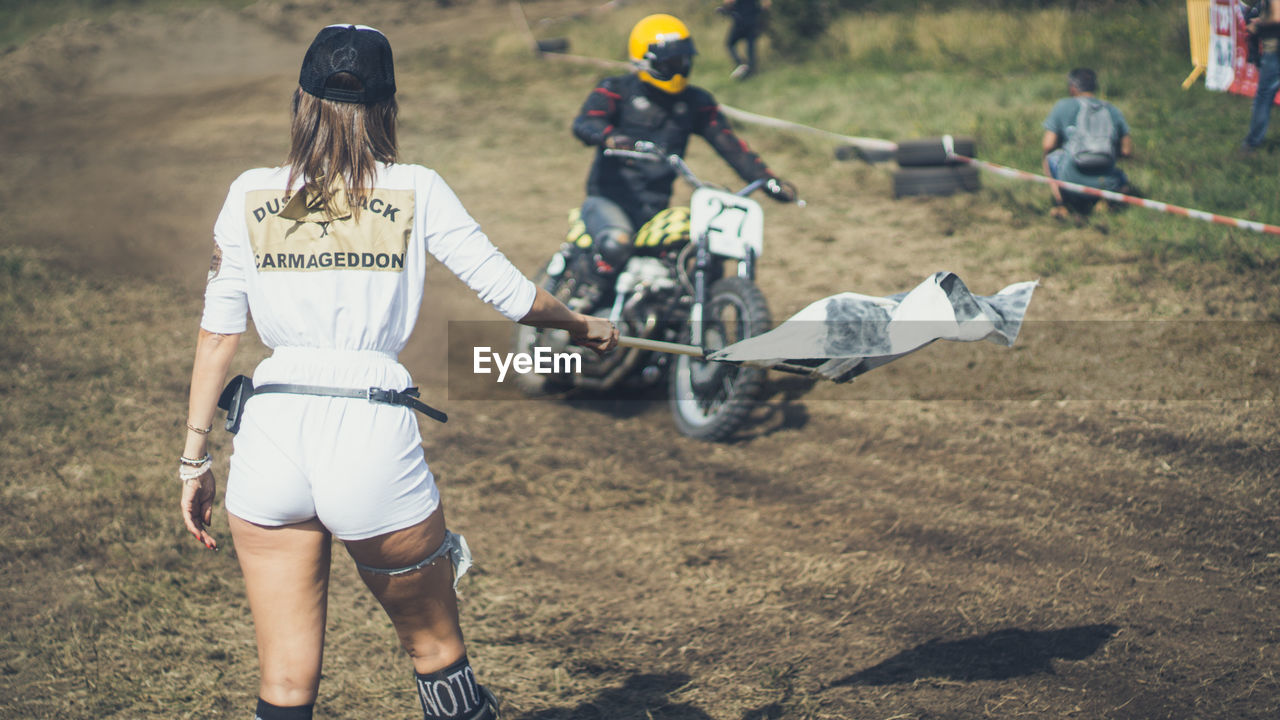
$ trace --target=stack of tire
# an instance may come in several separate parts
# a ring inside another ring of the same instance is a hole
[[[980,189],[979,171],[977,167],[958,160],[949,159],[942,137],[912,140],[900,141],[894,154],[899,169],[893,172],[893,194],[895,198],[924,195],[935,196],[945,196],[960,192],[974,192]],[[975,140],[970,137],[953,137],[953,148],[956,155],[975,158]]]

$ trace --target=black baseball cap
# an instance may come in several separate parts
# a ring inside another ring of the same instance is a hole
[[[361,25],[330,25],[319,32],[305,54],[299,77],[299,85],[304,91],[319,98],[348,103],[375,103],[392,97],[396,91],[391,47],[385,35],[376,29]],[[345,72],[355,76],[364,87],[360,91],[326,86],[332,75]]]

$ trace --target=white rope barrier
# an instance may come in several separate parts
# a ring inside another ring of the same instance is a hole
[[[720,103],[719,108],[725,115],[734,120],[778,129],[799,131],[817,135],[866,150],[884,152],[894,152],[897,148],[897,143],[883,139],[843,135],[789,121],[753,113]],[[610,69],[629,70],[633,67],[625,62],[561,53],[552,53],[538,52],[542,59],[554,59],[581,64],[591,64]]]
[[[721,104],[720,109],[730,118],[741,121],[779,129],[794,130],[818,135],[867,150],[889,152],[894,152],[897,148],[897,143],[887,140],[874,138],[850,136],[835,133],[792,122],[753,113]]]

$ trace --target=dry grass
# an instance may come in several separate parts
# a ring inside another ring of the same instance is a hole
[[[915,14],[852,13],[837,20],[829,32],[851,57],[874,63],[888,63],[892,57],[915,66],[945,67],[962,59],[966,65],[987,63],[992,68],[1004,66],[1004,61],[1012,51],[1019,53],[1028,67],[1061,67],[1068,59],[1067,39],[1072,29],[1072,13],[1059,7],[1017,13],[1005,13],[984,9],[955,9]]]
[[[758,423],[735,444],[708,446],[675,436],[664,407],[635,398],[445,403],[452,422],[423,428],[454,529],[466,534],[481,564],[461,587],[466,632],[477,670],[519,720],[867,718],[1273,718],[1280,710],[1275,602],[1280,566],[1274,534],[1279,508],[1273,324],[1203,325],[1205,333],[1160,334],[1151,317],[1259,317],[1274,292],[1222,265],[1168,266],[1132,284],[1133,257],[1099,240],[1096,228],[1060,229],[992,194],[894,203],[877,171],[829,162],[827,149],[777,133],[745,128],[743,133],[812,200],[809,208],[766,206],[770,246],[760,278],[778,318],[835,291],[896,292],[938,268],[955,269],[978,293],[1042,274],[1027,333],[1012,353],[987,346],[935,347],[848,386],[814,386],[776,377]],[[328,4],[256,4],[247,15],[207,14],[196,20],[213,35],[252,26],[282,38],[247,74],[221,77],[198,89],[163,81],[143,94],[114,94],[33,109],[23,122],[0,125],[9,173],[0,178],[0,393],[0,718],[229,718],[246,716],[257,683],[252,633],[232,548],[210,554],[182,535],[171,476],[211,223],[227,183],[244,165],[282,156],[284,101],[295,70],[273,61],[330,12]],[[596,75],[591,69],[517,64],[506,7],[485,4],[444,12],[389,1],[370,8],[375,25],[396,21],[406,156],[437,166],[511,257],[530,272],[557,244],[566,208],[578,201],[589,155],[568,135],[567,121]],[[409,672],[386,621],[338,552],[319,718],[414,717]],[[437,269],[432,304],[404,361],[438,398],[447,319],[494,317]],[[1126,320],[1149,334],[1094,334],[1084,353],[1047,320]],[[89,39],[118,61],[154,63],[152,49],[130,51],[120,28]],[[723,177],[710,152],[696,148],[691,162]],[[249,342],[236,371],[248,369],[263,350]],[[214,449],[225,472],[228,437],[219,433]],[[586,3],[536,3],[548,15]]]

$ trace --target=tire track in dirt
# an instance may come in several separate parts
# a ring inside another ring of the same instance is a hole
[[[676,441],[663,448],[631,444],[632,433],[665,414],[659,407],[639,419],[588,423],[588,436],[621,446],[608,466],[588,464],[583,478],[559,449],[574,446],[572,410],[550,421],[557,439],[528,436],[524,448],[502,459],[516,474],[488,490],[517,495],[510,506],[499,500],[492,514],[509,517],[524,511],[549,515],[519,535],[542,541],[567,532],[573,537],[546,550],[571,555],[566,561],[516,560],[512,573],[547,573],[554,588],[572,587],[573,605],[588,608],[619,606],[612,582],[647,585],[665,601],[632,600],[593,623],[592,614],[551,619],[551,635],[501,635],[494,642],[570,644],[589,658],[595,646],[614,663],[587,662],[581,670],[603,672],[616,665],[619,622],[627,628],[649,618],[653,653],[679,651],[682,662],[750,666],[778,633],[798,637],[790,661],[849,670],[845,677],[802,675],[811,693],[861,685],[880,675],[858,674],[875,665],[877,648],[958,637],[1001,638],[1013,629],[1026,634],[1015,647],[1031,655],[1056,632],[1088,646],[1097,633],[1114,634],[1126,650],[1099,663],[1127,668],[1142,653],[1179,654],[1182,632],[1216,636],[1227,643],[1240,630],[1234,622],[1266,623],[1256,611],[1257,592],[1238,597],[1242,575],[1229,571],[1215,587],[1205,587],[1203,560],[1189,552],[1182,533],[1168,538],[1124,531],[1141,509],[1114,510],[1109,490],[1149,461],[1114,452],[1120,466],[1086,476],[1075,488],[1037,491],[1052,471],[1017,459],[1036,456],[1037,432],[985,456],[925,450],[926,443],[906,435],[934,412],[926,406],[908,420],[879,429],[874,422],[843,423],[843,435],[818,427],[787,431],[722,450]],[[638,528],[599,539],[598,546],[624,551],[603,561],[581,547],[573,516],[580,513],[596,525]],[[1098,454],[1088,435],[1057,451],[1054,466]],[[559,490],[520,491],[521,480],[565,475]],[[970,409],[949,405],[941,415],[949,422],[967,419]],[[992,652],[990,673],[1003,678],[1008,657]],[[865,648],[862,662],[848,655],[848,639]],[[1117,685],[1112,698],[1118,707],[1132,688]],[[1077,660],[1068,649],[1060,660],[1045,657],[1042,666]],[[1207,667],[1232,667],[1231,659],[1209,657]],[[682,632],[705,645],[701,653],[688,648]],[[555,461],[543,467],[539,457],[557,447]],[[1165,704],[1152,694],[1146,709]],[[1106,674],[1095,664],[1080,672]],[[1023,421],[1017,408],[1008,419]],[[671,586],[652,580],[673,577]],[[638,463],[644,473],[625,471]]]

